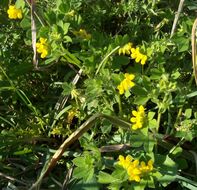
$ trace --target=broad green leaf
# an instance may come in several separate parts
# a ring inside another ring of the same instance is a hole
[[[98,182],[101,183],[105,184],[117,182],[117,179],[111,175],[105,172],[101,171],[100,170],[98,177]]]
[[[15,4],[16,8],[22,8],[22,10],[25,6],[25,1],[23,0],[17,0]]]
[[[85,182],[86,181],[90,180],[93,176],[94,172],[94,168],[90,167],[78,167],[74,169],[73,174],[74,177],[80,179],[82,178]]]

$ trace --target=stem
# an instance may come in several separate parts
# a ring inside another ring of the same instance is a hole
[[[175,16],[172,28],[170,38],[172,38],[172,36],[173,36],[176,29],[176,28],[178,21],[178,20],[180,16],[180,14],[182,10],[184,2],[184,0],[180,0],[178,10],[176,14],[175,15]]]
[[[170,129],[172,125],[171,116],[169,108],[168,109],[168,123],[166,131],[166,134],[170,134]]]
[[[162,115],[158,110],[157,123],[157,133],[159,130],[160,123],[161,119],[161,115]]]
[[[185,137],[182,137],[180,141],[169,151],[169,154],[172,154],[175,150],[176,148],[180,146],[183,141],[184,141]]]
[[[120,94],[118,94],[118,99],[119,113],[122,118],[123,113],[122,110],[122,104]]]
[[[110,53],[106,55],[104,59],[103,59],[98,67],[96,72],[95,75],[97,75],[101,68],[108,59],[114,52],[120,48],[120,46],[117,46],[117,47],[113,49]]]
[[[179,110],[175,121],[174,126],[171,131],[170,134],[173,134],[176,126],[178,123],[182,114],[183,105]]]

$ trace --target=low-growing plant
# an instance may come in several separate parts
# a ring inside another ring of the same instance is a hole
[[[0,161],[0,188],[5,189],[82,189],[86,190],[107,189],[115,190],[122,189],[140,190],[159,189],[197,189],[197,163],[196,154],[197,121],[195,71],[195,63],[196,50],[195,43],[196,27],[194,23],[196,6],[195,1],[131,0],[87,0],[52,1],[48,0],[41,1],[30,0],[2,0],[0,6],[0,44],[0,126],[1,130]],[[190,48],[191,40],[192,34],[192,48]]]

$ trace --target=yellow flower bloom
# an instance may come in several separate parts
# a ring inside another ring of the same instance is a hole
[[[46,38],[42,38],[42,37],[38,40],[41,42],[36,43],[37,52],[41,54],[41,58],[45,58],[48,54],[48,48],[47,39]]]
[[[137,161],[135,165],[135,163],[131,164],[127,171],[129,176],[129,180],[132,181],[140,182],[140,178],[141,172],[139,168],[138,169],[139,164],[138,166],[139,162],[139,160],[136,160],[133,162]]]
[[[10,5],[8,11],[7,9],[8,17],[11,19],[22,19],[22,13],[21,9],[18,9],[14,6],[16,5]]]
[[[142,128],[144,123],[145,115],[145,109],[142,105],[140,106],[139,106],[137,111],[133,110],[132,113],[132,115],[135,117],[131,117],[130,121],[135,124],[132,125],[132,129],[135,130]]]
[[[124,54],[130,55],[132,47],[132,43],[130,42],[126,44],[121,48],[119,48],[118,53],[120,56],[121,54],[126,55]]]
[[[130,165],[132,163],[133,157],[131,155],[127,155],[125,159],[124,156],[120,155],[119,158],[119,162],[117,163],[123,167],[123,168],[127,169]]]
[[[88,34],[85,29],[81,29],[78,31],[74,31],[73,33],[77,36],[83,39],[89,40],[90,38],[91,40],[91,34]]]
[[[72,10],[65,15],[67,15],[71,17],[73,17],[75,15],[75,11],[73,10]]]
[[[145,64],[147,60],[147,56],[141,53],[140,54],[139,48],[134,49],[136,48],[132,48],[131,51],[131,57],[133,60],[134,58],[136,62],[139,63],[140,61],[141,65],[144,65]]]
[[[151,160],[149,160],[147,166],[143,160],[140,164],[140,171],[145,174],[146,173],[148,173],[152,171],[153,169],[153,161]]]
[[[141,178],[142,178],[153,170],[153,161],[151,160],[148,161],[147,166],[146,164],[143,160],[141,163],[138,159],[134,160],[132,156],[131,155],[127,155],[125,159],[124,156],[120,155],[118,159],[119,159],[118,164],[120,165],[127,171],[129,178],[130,181],[140,182]]]
[[[135,76],[134,74],[125,73],[125,79],[120,83],[121,84],[117,86],[117,88],[119,91],[119,92],[121,95],[125,93],[124,92],[128,90],[134,86],[135,86],[135,84],[132,80],[136,77]]]

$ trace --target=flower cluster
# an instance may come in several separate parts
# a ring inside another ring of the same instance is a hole
[[[135,124],[132,125],[132,129],[135,130],[142,128],[144,123],[145,117],[145,109],[142,105],[140,106],[139,106],[137,111],[135,110],[132,111],[133,118],[132,116],[130,120],[130,121]]]
[[[132,43],[130,42],[126,44],[121,48],[119,48],[118,53],[120,56],[121,54],[126,55],[124,54],[130,55],[132,47]]]
[[[38,40],[41,42],[36,43],[37,52],[41,54],[41,58],[45,58],[48,54],[48,48],[47,39],[46,38],[42,38],[42,37]]]
[[[72,17],[75,15],[75,11],[73,10],[72,10],[65,15]]]
[[[136,48],[132,48],[131,51],[131,57],[133,60],[134,58],[136,62],[139,63],[140,61],[141,65],[144,65],[145,64],[147,60],[147,56],[143,54],[139,51],[139,48],[134,49]]]
[[[136,62],[142,64],[140,65],[144,65],[145,64],[147,60],[147,56],[141,53],[139,49],[139,46],[138,48],[134,48],[132,47],[132,43],[130,42],[126,44],[123,47],[119,48],[118,53],[119,55],[123,54],[124,55],[126,54],[131,56],[132,59],[135,59]]]
[[[74,31],[73,33],[77,36],[83,39],[89,40],[90,38],[91,40],[91,34],[88,34],[85,29],[81,29],[78,31]]]
[[[127,171],[129,178],[130,181],[133,181],[140,182],[141,178],[143,178],[143,176],[148,174],[149,173],[153,170],[153,161],[151,160],[149,160],[147,164],[143,161],[140,162],[140,161],[136,159],[136,161],[131,155],[127,155],[125,159],[124,156],[120,155],[119,158],[118,164],[123,167]]]
[[[134,86],[136,84],[132,81],[135,77],[135,75],[127,73],[124,74],[125,78],[117,87],[117,88],[119,91],[119,92],[121,95],[125,93],[124,92],[128,90]]]
[[[21,9],[17,9],[15,5],[10,5],[8,11],[7,9],[8,17],[11,19],[21,19],[22,17],[22,13]]]

